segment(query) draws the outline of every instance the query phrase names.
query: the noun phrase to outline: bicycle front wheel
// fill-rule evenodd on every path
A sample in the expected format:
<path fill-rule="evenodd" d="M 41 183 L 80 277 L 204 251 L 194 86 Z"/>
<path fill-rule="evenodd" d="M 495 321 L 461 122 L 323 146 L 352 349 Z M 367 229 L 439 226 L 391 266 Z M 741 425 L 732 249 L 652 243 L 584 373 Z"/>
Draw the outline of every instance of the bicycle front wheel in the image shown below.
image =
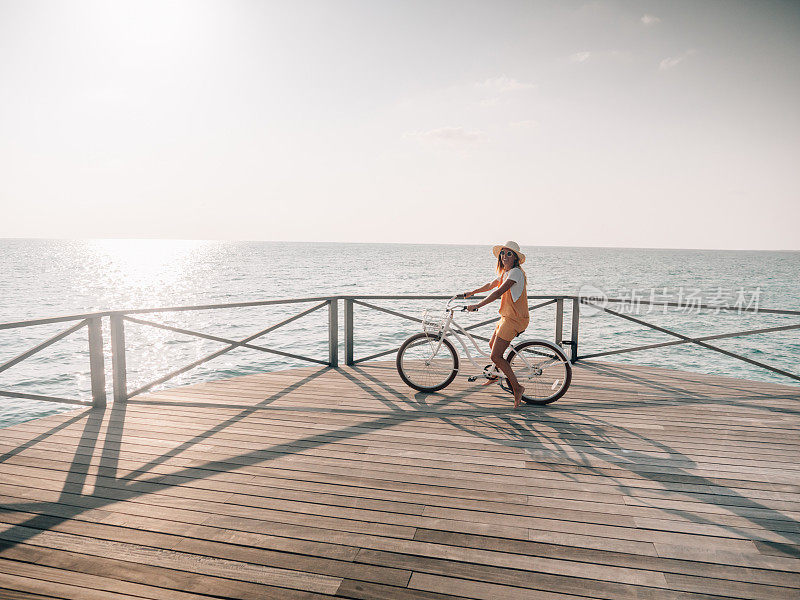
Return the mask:
<path fill-rule="evenodd" d="M 442 389 L 451 383 L 456 376 L 458 369 L 458 357 L 452 344 L 446 339 L 441 339 L 437 336 L 424 333 L 420 333 L 412 336 L 405 341 L 398 350 L 396 362 L 398 372 L 402 380 L 408 385 L 414 389 L 425 392 L 432 392 Z"/>
<path fill-rule="evenodd" d="M 564 353 L 558 346 L 542 341 L 531 341 L 521 343 L 511 348 L 507 359 L 519 382 L 525 389 L 522 400 L 527 403 L 542 405 L 554 402 L 565 394 L 571 382 L 572 372 L 571 364 Z M 507 381 L 504 377 L 500 385 L 507 391 L 511 391 Z"/>

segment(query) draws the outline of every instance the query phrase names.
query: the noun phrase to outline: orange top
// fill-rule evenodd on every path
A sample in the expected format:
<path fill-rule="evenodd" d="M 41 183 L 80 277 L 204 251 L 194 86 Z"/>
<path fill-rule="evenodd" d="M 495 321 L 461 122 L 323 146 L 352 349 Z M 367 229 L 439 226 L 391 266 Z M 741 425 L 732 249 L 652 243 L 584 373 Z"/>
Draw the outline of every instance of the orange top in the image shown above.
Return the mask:
<path fill-rule="evenodd" d="M 527 276 L 521 268 L 516 267 L 510 271 L 503 273 L 497 281 L 498 287 L 502 285 L 511 271 L 518 270 L 522 275 L 522 292 L 516 300 L 513 299 L 512 291 L 513 287 L 502 294 L 499 314 L 504 317 L 527 323 L 529 320 L 529 313 L 527 291 Z"/>

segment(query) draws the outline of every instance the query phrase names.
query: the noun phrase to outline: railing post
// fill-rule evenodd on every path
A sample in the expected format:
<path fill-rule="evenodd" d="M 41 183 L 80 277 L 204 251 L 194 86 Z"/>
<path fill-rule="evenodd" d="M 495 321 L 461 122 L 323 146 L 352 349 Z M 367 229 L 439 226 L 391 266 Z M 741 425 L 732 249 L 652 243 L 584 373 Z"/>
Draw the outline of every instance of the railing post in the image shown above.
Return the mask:
<path fill-rule="evenodd" d="M 345 354 L 345 364 L 351 367 L 354 363 L 354 304 L 352 298 L 345 298 L 344 300 Z"/>
<path fill-rule="evenodd" d="M 555 335 L 555 344 L 562 348 L 563 324 L 563 298 L 559 298 L 556 300 Z"/>
<path fill-rule="evenodd" d="M 328 300 L 329 310 L 329 363 L 331 367 L 338 367 L 338 298 L 332 298 Z"/>
<path fill-rule="evenodd" d="M 90 371 L 92 402 L 92 406 L 102 408 L 106 406 L 105 372 L 103 352 L 103 345 L 101 317 L 93 317 L 88 319 L 88 328 Z"/>
<path fill-rule="evenodd" d="M 122 315 L 118 314 L 111 314 L 110 319 L 111 344 L 112 348 L 112 365 L 113 393 L 114 403 L 118 402 L 123 403 L 127 401 L 127 386 L 126 357 L 124 327 Z"/>
<path fill-rule="evenodd" d="M 570 362 L 574 364 L 577 360 L 578 352 L 578 337 L 579 325 L 580 299 L 577 297 L 573 299 L 572 317 L 571 332 L 571 357 Z"/>

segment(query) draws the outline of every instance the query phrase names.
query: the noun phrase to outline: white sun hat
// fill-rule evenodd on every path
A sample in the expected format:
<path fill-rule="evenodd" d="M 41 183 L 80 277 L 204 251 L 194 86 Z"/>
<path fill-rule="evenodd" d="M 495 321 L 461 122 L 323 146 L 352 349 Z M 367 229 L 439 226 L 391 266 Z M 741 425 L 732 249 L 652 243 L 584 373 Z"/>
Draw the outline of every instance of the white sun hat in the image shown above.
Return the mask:
<path fill-rule="evenodd" d="M 508 241 L 501 245 L 497 245 L 493 247 L 493 255 L 497 258 L 502 248 L 507 248 L 515 252 L 518 257 L 520 266 L 525 262 L 525 254 L 522 253 L 519 246 L 516 242 L 512 241 Z"/>

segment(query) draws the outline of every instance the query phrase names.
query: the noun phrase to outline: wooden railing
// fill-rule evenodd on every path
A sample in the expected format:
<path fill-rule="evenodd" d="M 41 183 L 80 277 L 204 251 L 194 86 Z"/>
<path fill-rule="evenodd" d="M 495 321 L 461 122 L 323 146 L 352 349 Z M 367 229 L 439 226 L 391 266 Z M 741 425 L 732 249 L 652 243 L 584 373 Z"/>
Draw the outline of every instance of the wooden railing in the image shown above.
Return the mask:
<path fill-rule="evenodd" d="M 77 315 L 33 320 L 0 324 L 0 330 L 6 330 L 67 322 L 78 322 L 73 325 L 0 365 L 0 374 L 40 352 L 50 346 L 85 327 L 88 331 L 89 351 L 89 360 L 91 383 L 91 401 L 64 398 L 35 394 L 24 393 L 11 390 L 0 390 L 0 396 L 33 400 L 49 401 L 72 404 L 90 404 L 96 407 L 104 407 L 106 403 L 106 391 L 101 320 L 108 313 L 89 313 Z"/>
<path fill-rule="evenodd" d="M 0 365 L 0 374 L 86 326 L 88 333 L 91 400 L 80 400 L 0 389 L 0 396 L 102 407 L 106 406 L 106 383 L 104 358 L 103 319 L 109 319 L 112 366 L 113 397 L 115 402 L 124 402 L 236 348 L 245 348 L 310 363 L 334 367 L 339 366 L 339 301 L 343 301 L 344 317 L 344 352 L 346 365 L 352 365 L 382 357 L 397 352 L 395 347 L 359 358 L 355 356 L 355 320 L 354 307 L 358 306 L 420 324 L 421 318 L 376 304 L 381 301 L 414 300 L 446 300 L 449 296 L 425 295 L 363 296 L 330 296 L 232 303 L 97 312 L 0 324 L 0 331 L 58 323 L 73 323 L 69 327 Z M 555 304 L 554 342 L 562 346 L 568 346 L 570 359 L 573 363 L 579 360 L 685 344 L 693 344 L 798 381 L 799 375 L 707 343 L 711 340 L 799 329 L 800 323 L 695 337 L 690 337 L 605 306 L 609 304 L 622 303 L 623 299 L 605 299 L 602 305 L 589 298 L 567 295 L 528 296 L 533 311 Z M 127 351 L 125 340 L 125 322 L 222 343 L 224 347 L 133 390 L 128 389 Z M 312 306 L 242 339 L 231 339 L 173 326 L 140 317 L 149 314 L 283 305 L 308 304 Z M 626 320 L 676 338 L 670 341 L 609 350 L 579 355 L 578 350 L 581 305 L 592 307 L 614 317 Z M 328 359 L 305 356 L 253 343 L 257 339 L 325 307 L 328 312 Z M 752 308 L 731 308 L 697 303 L 693 308 L 708 310 L 734 310 L 741 312 L 800 316 L 799 310 Z M 564 302 L 571 304 L 570 338 L 564 338 Z M 679 302 L 650 302 L 641 300 L 644 305 L 684 308 Z M 470 325 L 465 329 L 472 330 L 496 321 L 496 317 Z M 474 335 L 476 339 L 488 341 L 486 337 Z"/>
<path fill-rule="evenodd" d="M 581 304 L 590 306 L 611 315 L 646 327 L 679 339 L 673 341 L 598 352 L 575 357 L 578 359 L 585 359 L 690 343 L 699 346 L 795 380 L 800 382 L 800 375 L 778 368 L 707 343 L 710 340 L 746 336 L 772 332 L 800 329 L 800 324 L 753 329 L 698 337 L 691 337 L 626 314 L 618 310 L 614 310 L 585 298 L 579 298 Z M 740 307 L 731 307 L 694 303 L 691 309 L 717 311 L 731 311 L 752 313 L 800 316 L 800 311 L 795 310 Z M 639 304 L 680 308 L 686 308 L 686 303 L 666 302 L 656 302 L 640 300 Z M 628 299 L 611 298 L 604 299 L 604 303 L 627 303 Z M 573 313 L 573 322 L 577 316 Z"/>
<path fill-rule="evenodd" d="M 274 300 L 255 302 L 132 310 L 109 312 L 111 337 L 114 402 L 123 402 L 134 396 L 145 392 L 175 377 L 236 348 L 245 348 L 278 355 L 297 360 L 335 367 L 338 366 L 338 303 L 336 297 L 318 297 L 281 300 Z M 129 322 L 223 343 L 227 346 L 190 363 L 132 391 L 127 390 L 127 356 L 125 342 L 124 322 Z M 313 306 L 256 333 L 239 340 L 235 340 L 171 326 L 130 316 L 152 313 L 177 312 L 280 305 L 314 303 Z M 329 355 L 327 361 L 283 351 L 251 343 L 255 340 L 326 306 L 328 307 L 329 317 Z"/>

